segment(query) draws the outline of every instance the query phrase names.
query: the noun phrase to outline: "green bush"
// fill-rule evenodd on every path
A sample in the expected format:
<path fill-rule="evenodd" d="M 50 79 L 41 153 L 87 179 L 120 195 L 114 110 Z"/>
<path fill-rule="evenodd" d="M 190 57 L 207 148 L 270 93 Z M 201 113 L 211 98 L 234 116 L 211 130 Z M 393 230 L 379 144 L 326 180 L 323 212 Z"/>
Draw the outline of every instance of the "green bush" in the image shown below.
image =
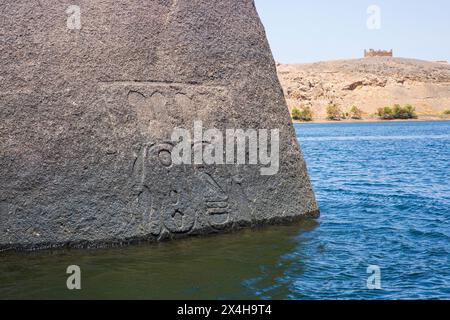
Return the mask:
<path fill-rule="evenodd" d="M 399 104 L 395 104 L 393 110 L 394 119 L 412 119 L 417 118 L 417 116 L 415 112 L 415 108 L 410 105 L 406 105 L 405 107 L 401 107 Z"/>
<path fill-rule="evenodd" d="M 356 106 L 353 106 L 350 111 L 350 115 L 352 119 L 356 120 L 360 120 L 362 119 L 363 111 Z"/>
<path fill-rule="evenodd" d="M 295 107 L 292 111 L 292 118 L 297 121 L 306 121 L 304 122 L 312 121 L 313 119 L 313 115 L 312 111 L 310 107 L 300 107 L 300 109 L 296 108 Z"/>
<path fill-rule="evenodd" d="M 409 118 L 413 119 L 417 119 L 418 117 L 416 113 L 416 112 L 415 108 L 411 105 L 409 105 L 409 104 L 405 106 L 406 110 L 406 112 Z"/>
<path fill-rule="evenodd" d="M 340 121 L 343 118 L 345 118 L 345 116 L 339 106 L 335 104 L 331 104 L 327 107 L 326 112 L 327 110 L 327 116 L 328 120 L 336 121 Z"/>
<path fill-rule="evenodd" d="M 446 115 L 450 115 L 450 109 L 448 109 L 444 111 L 443 114 Z"/>
<path fill-rule="evenodd" d="M 393 110 L 389 107 L 385 107 L 383 108 L 379 108 L 377 114 L 380 118 L 386 120 L 390 120 L 394 119 L 394 115 Z"/>
<path fill-rule="evenodd" d="M 414 106 L 408 105 L 407 105 L 403 107 L 398 104 L 396 104 L 391 108 L 392 107 L 387 107 L 378 109 L 377 115 L 382 119 L 386 120 L 399 119 L 416 119 L 417 117 Z"/>
<path fill-rule="evenodd" d="M 301 116 L 301 113 L 299 109 L 297 108 L 293 108 L 291 114 L 293 119 L 296 120 L 300 120 Z"/>

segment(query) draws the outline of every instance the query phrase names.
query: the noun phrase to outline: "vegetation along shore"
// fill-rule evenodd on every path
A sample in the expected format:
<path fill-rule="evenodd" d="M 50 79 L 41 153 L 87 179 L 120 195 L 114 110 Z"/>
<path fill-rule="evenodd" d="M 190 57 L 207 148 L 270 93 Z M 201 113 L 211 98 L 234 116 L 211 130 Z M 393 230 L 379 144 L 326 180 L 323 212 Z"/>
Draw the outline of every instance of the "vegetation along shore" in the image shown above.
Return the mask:
<path fill-rule="evenodd" d="M 450 120 L 450 65 L 441 63 L 402 58 L 382 57 L 376 57 L 365 59 L 343 60 L 302 64 L 278 64 L 278 73 L 293 120 L 297 122 L 326 122 L 393 121 Z"/>

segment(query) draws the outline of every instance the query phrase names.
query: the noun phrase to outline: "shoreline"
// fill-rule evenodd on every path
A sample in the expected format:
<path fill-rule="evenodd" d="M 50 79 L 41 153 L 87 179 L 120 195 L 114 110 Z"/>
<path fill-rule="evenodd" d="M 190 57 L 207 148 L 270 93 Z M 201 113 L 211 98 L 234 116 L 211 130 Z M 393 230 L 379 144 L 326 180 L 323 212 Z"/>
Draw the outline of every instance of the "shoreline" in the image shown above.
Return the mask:
<path fill-rule="evenodd" d="M 335 121 L 331 120 L 321 119 L 310 121 L 300 121 L 292 120 L 294 124 L 325 124 L 332 123 L 336 124 L 343 123 L 379 123 L 402 122 L 435 122 L 450 121 L 450 117 L 445 118 L 437 117 L 432 117 L 428 118 L 408 119 L 394 119 L 390 120 L 374 119 L 363 119 L 359 120 L 351 119 L 344 119 L 339 121 Z"/>

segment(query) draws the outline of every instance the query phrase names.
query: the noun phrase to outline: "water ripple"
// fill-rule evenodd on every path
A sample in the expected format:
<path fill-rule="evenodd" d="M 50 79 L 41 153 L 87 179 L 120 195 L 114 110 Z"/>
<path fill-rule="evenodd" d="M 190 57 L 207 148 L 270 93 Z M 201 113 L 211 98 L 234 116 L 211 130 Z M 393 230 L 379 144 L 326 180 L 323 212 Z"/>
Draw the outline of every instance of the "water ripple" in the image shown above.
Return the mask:
<path fill-rule="evenodd" d="M 303 263 L 307 266 L 304 273 L 288 272 L 286 276 L 292 279 L 290 298 L 331 299 L 335 298 L 352 299 L 379 299 L 450 298 L 450 266 L 449 262 L 450 242 L 449 234 L 450 200 L 450 122 L 434 122 L 412 123 L 391 123 L 296 125 L 297 132 L 322 211 L 319 227 L 302 236 L 305 240 L 297 249 L 297 253 L 307 258 Z M 382 290 L 376 291 L 367 290 L 365 281 L 367 265 L 380 265 L 382 272 Z M 314 251 L 319 243 L 323 243 L 326 250 Z"/>

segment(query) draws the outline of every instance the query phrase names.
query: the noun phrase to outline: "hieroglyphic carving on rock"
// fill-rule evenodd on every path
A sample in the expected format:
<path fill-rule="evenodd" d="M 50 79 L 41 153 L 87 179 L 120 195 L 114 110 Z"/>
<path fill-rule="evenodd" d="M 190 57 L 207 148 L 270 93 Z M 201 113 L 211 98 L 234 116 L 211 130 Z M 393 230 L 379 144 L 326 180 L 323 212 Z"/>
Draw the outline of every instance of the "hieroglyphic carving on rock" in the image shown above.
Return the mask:
<path fill-rule="evenodd" d="M 211 227 L 216 228 L 221 228 L 225 226 L 230 222 L 231 214 L 230 201 L 228 193 L 227 186 L 222 187 L 211 174 L 203 171 L 199 171 L 197 175 L 203 185 L 204 195 L 203 193 L 204 208 L 207 222 Z"/>
<path fill-rule="evenodd" d="M 142 225 L 141 227 L 144 233 L 149 233 L 156 237 L 160 235 L 161 231 L 161 224 L 158 210 L 154 206 L 154 198 L 149 187 L 146 182 L 147 167 L 148 151 L 151 146 L 149 145 L 144 145 L 139 150 L 134 160 L 132 172 L 132 197 L 133 197 L 131 206 L 132 210 L 142 215 Z"/>
<path fill-rule="evenodd" d="M 139 210 L 151 212 L 145 221 L 153 226 L 151 230 L 156 230 L 159 223 L 171 233 L 188 233 L 195 225 L 197 205 L 194 201 L 195 196 L 202 199 L 203 194 L 192 195 L 189 179 L 173 179 L 177 176 L 189 175 L 189 170 L 193 176 L 194 168 L 187 166 L 173 167 L 171 156 L 173 145 L 169 142 L 151 143 L 143 144 L 140 158 L 135 164 L 140 172 L 138 180 L 139 200 Z M 135 110 L 138 127 L 143 139 L 154 141 L 167 141 L 171 133 L 167 128 L 193 124 L 193 120 L 204 119 L 210 122 L 210 112 L 206 107 L 201 110 L 197 106 L 206 104 L 205 100 L 215 96 L 214 102 L 227 102 L 224 88 L 182 83 L 170 83 L 117 81 L 106 84 L 108 88 L 119 90 L 124 86 L 127 91 L 127 104 Z M 208 222 L 213 227 L 220 228 L 230 222 L 230 209 L 228 205 L 228 196 L 214 180 L 210 175 L 200 175 L 198 181 L 210 196 L 202 202 L 207 207 Z M 152 188 L 152 181 L 165 180 L 164 187 Z M 216 106 L 212 108 L 217 112 L 221 106 Z M 142 208 L 146 202 L 150 209 Z"/>

